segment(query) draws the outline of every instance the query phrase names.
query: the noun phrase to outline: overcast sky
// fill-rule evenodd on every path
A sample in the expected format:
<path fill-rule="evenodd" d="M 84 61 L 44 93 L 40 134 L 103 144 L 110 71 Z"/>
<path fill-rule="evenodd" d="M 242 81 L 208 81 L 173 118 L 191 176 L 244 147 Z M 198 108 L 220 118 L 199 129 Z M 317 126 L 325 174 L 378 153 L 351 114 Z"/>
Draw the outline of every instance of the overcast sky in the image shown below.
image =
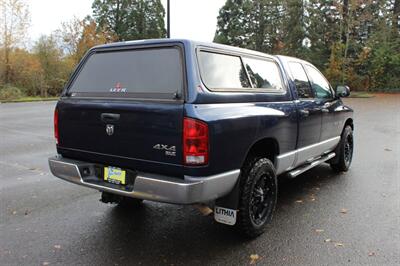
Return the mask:
<path fill-rule="evenodd" d="M 215 33 L 218 12 L 225 2 L 225 0 L 171 0 L 171 38 L 185 38 L 203 41 L 212 41 Z M 42 34 L 49 34 L 60 26 L 61 22 L 68 21 L 74 17 L 83 18 L 87 15 L 92 13 L 91 7 L 93 0 L 29 0 L 31 15 L 31 27 L 29 31 L 30 37 L 33 42 Z M 166 0 L 161 0 L 166 10 Z"/>

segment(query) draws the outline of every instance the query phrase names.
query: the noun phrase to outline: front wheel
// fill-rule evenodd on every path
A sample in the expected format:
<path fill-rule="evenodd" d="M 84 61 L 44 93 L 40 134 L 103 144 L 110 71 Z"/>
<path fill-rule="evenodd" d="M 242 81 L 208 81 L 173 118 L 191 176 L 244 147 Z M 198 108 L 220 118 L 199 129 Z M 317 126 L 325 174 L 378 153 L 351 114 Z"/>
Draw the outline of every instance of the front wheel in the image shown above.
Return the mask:
<path fill-rule="evenodd" d="M 339 172 L 348 171 L 352 161 L 354 145 L 353 131 L 351 127 L 348 124 L 344 129 L 341 138 L 341 140 L 336 149 L 336 156 L 333 161 L 333 162 L 330 163 L 331 167 L 335 172 Z"/>
<path fill-rule="evenodd" d="M 266 158 L 253 158 L 252 160 L 248 160 L 241 172 L 241 183 L 239 203 L 238 221 L 236 225 L 240 232 L 246 236 L 252 238 L 256 237 L 262 234 L 265 230 L 266 225 L 271 221 L 277 200 L 277 181 L 275 169 L 273 163 Z"/>

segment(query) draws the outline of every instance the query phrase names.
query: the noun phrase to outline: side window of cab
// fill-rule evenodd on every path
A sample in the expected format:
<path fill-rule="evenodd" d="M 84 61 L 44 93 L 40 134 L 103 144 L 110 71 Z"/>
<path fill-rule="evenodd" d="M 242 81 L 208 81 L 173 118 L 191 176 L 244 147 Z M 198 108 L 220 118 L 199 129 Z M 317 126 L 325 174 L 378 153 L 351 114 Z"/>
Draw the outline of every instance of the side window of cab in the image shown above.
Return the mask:
<path fill-rule="evenodd" d="M 303 67 L 300 63 L 296 62 L 289 62 L 289 66 L 296 88 L 298 96 L 301 99 L 305 99 L 314 98 L 313 92 L 309 81 L 305 71 Z"/>
<path fill-rule="evenodd" d="M 305 67 L 309 76 L 311 80 L 312 88 L 316 99 L 332 99 L 334 95 L 333 96 L 333 92 L 329 83 L 323 75 L 314 67 L 310 65 L 305 65 Z"/>

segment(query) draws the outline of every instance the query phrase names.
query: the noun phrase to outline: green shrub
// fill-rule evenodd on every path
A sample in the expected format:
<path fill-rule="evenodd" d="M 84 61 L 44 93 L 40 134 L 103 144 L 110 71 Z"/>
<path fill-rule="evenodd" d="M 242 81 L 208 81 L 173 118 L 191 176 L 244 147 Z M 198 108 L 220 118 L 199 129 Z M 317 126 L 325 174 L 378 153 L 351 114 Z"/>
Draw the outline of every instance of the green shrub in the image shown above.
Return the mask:
<path fill-rule="evenodd" d="M 11 86 L 5 86 L 1 88 L 0 89 L 0 100 L 12 100 L 17 99 L 23 96 L 23 94 L 21 90 L 19 88 Z"/>
<path fill-rule="evenodd" d="M 391 88 L 370 88 L 369 91 L 374 92 L 391 93 L 400 93 L 400 88 L 393 87 Z"/>

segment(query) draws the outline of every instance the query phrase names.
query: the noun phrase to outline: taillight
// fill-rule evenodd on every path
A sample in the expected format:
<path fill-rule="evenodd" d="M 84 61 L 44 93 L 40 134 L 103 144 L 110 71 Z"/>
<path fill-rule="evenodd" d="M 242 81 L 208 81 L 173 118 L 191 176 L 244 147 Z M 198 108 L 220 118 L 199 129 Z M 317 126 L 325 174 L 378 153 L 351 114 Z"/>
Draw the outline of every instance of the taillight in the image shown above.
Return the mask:
<path fill-rule="evenodd" d="M 58 112 L 57 107 L 54 112 L 54 135 L 56 140 L 56 144 L 60 143 L 59 142 L 59 138 L 58 123 Z"/>
<path fill-rule="evenodd" d="M 208 133 L 208 125 L 201 121 L 189 118 L 184 118 L 183 125 L 183 149 L 184 163 L 188 165 L 203 165 L 208 163 L 209 144 Z"/>

